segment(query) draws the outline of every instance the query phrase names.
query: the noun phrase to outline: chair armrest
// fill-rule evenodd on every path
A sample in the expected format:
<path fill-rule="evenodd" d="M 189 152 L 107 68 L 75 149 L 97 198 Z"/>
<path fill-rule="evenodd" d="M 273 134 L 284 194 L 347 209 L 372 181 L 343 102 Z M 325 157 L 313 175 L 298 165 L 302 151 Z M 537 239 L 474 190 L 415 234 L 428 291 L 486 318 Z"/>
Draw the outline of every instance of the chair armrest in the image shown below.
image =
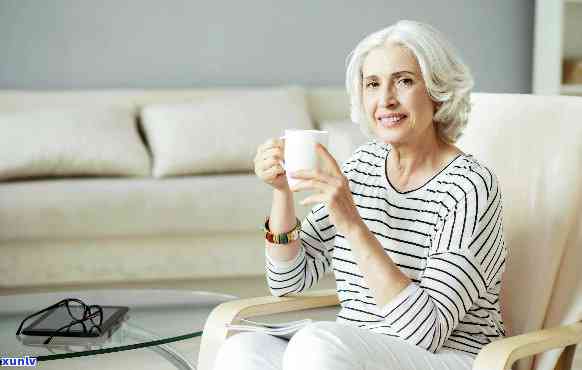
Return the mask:
<path fill-rule="evenodd" d="M 519 359 L 544 352 L 552 349 L 566 347 L 577 344 L 582 342 L 582 322 L 575 323 L 554 328 L 541 330 L 502 339 L 489 344 L 482 349 L 476 358 L 473 366 L 473 370 L 510 370 L 513 363 Z"/>
<path fill-rule="evenodd" d="M 241 318 L 304 310 L 307 309 L 334 306 L 340 304 L 335 289 L 329 290 L 322 290 L 297 294 L 291 294 L 284 297 L 269 296 L 244 299 L 231 301 L 223 303 L 216 307 L 210 314 L 205 324 L 202 336 L 198 361 L 198 368 L 202 370 L 212 370 L 217 352 L 222 344 L 228 336 L 228 331 L 225 326 L 226 324 L 235 323 Z"/>

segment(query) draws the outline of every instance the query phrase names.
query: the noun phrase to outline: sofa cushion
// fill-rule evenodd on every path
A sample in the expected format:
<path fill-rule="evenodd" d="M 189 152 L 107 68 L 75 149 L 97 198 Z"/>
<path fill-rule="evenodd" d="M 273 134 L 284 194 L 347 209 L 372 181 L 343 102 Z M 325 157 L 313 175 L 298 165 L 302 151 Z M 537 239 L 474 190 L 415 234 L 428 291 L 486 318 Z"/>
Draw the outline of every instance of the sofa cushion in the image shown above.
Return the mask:
<path fill-rule="evenodd" d="M 270 207 L 271 197 L 270 187 L 260 182 L 254 175 L 231 174 L 233 175 L 180 177 L 157 180 L 153 178 L 126 179 L 122 178 L 86 178 L 8 182 L 0 186 L 0 241 L 13 240 L 63 240 L 116 237 L 181 236 L 237 232 L 259 232 Z M 307 208 L 298 206 L 298 215 L 304 215 Z"/>
<path fill-rule="evenodd" d="M 219 173 L 253 170 L 253 159 L 259 144 L 272 137 L 280 137 L 286 128 L 309 129 L 313 128 L 308 112 L 303 89 L 297 88 L 271 89 L 245 91 L 207 99 L 202 102 L 193 103 L 159 104 L 145 106 L 141 113 L 141 122 L 153 154 L 153 175 L 158 178 L 179 175 Z"/>
<path fill-rule="evenodd" d="M 91 175 L 136 176 L 150 174 L 150 165 L 148 153 L 139 136 L 134 109 L 117 107 L 96 107 L 92 108 L 66 108 L 24 111 L 0 112 L 0 180 L 19 178 L 55 176 L 78 176 Z"/>

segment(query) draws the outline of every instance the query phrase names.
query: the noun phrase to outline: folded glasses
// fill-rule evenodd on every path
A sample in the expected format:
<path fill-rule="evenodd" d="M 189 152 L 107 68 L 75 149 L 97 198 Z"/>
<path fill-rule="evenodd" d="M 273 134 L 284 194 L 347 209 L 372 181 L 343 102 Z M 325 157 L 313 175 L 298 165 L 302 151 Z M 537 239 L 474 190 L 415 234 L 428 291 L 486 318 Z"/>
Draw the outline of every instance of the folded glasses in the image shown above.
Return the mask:
<path fill-rule="evenodd" d="M 17 330 L 16 335 L 20 335 L 23 327 L 25 323 L 32 318 L 51 310 L 57 309 L 62 306 L 66 307 L 66 310 L 71 318 L 71 321 L 67 324 L 55 330 L 53 335 L 49 336 L 44 342 L 44 344 L 48 344 L 51 340 L 61 332 L 81 331 L 86 335 L 96 333 L 100 336 L 102 332 L 101 328 L 103 321 L 103 310 L 101 306 L 97 305 L 88 305 L 78 299 L 72 298 L 68 298 L 60 301 L 55 304 L 43 309 L 28 316 L 21 322 Z"/>

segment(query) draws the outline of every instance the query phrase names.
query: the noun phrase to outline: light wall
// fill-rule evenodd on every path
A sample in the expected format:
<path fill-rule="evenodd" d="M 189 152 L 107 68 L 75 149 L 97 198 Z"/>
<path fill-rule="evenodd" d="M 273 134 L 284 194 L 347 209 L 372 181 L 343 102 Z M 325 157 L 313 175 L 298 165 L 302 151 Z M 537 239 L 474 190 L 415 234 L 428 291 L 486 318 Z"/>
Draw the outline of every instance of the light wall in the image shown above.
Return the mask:
<path fill-rule="evenodd" d="M 127 88 L 297 84 L 310 85 L 343 85 L 346 56 L 361 38 L 400 19 L 412 19 L 430 23 L 444 32 L 459 50 L 475 74 L 477 92 L 531 92 L 531 72 L 534 2 L 530 0 L 496 0 L 406 1 L 380 0 L 352 1 L 328 0 L 302 1 L 152 0 L 0 0 L 0 88 L 32 89 Z"/>

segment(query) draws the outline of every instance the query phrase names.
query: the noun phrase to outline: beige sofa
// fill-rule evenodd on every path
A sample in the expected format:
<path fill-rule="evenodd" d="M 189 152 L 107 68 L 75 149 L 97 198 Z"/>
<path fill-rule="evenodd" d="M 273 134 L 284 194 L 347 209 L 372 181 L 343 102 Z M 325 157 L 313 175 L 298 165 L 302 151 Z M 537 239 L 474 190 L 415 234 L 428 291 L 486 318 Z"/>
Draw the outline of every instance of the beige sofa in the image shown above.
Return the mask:
<path fill-rule="evenodd" d="M 257 144 L 289 127 L 308 128 L 321 126 L 332 131 L 332 150 L 345 158 L 355 143 L 363 140 L 356 127 L 348 123 L 348 100 L 342 88 L 321 88 L 277 87 L 273 88 L 233 89 L 65 91 L 33 92 L 0 90 L 0 211 L 0 288 L 103 282 L 126 282 L 249 276 L 263 274 L 263 242 L 260 230 L 264 216 L 268 213 L 271 195 L 268 187 L 260 183 L 252 172 L 252 160 Z"/>

